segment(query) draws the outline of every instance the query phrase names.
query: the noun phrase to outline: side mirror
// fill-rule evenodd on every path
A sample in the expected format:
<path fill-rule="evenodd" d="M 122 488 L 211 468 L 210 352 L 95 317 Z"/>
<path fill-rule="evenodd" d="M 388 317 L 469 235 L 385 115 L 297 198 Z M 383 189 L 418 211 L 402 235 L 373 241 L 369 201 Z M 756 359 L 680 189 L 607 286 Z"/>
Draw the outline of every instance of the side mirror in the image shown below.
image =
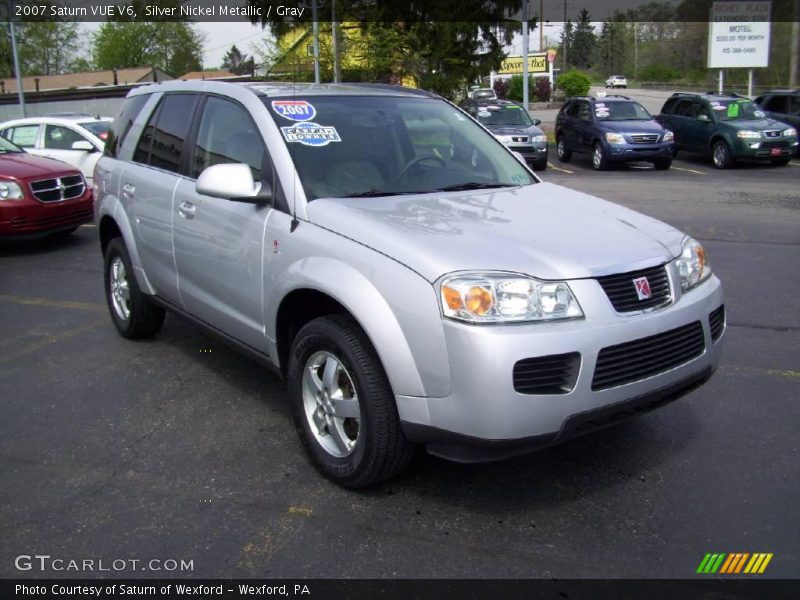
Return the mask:
<path fill-rule="evenodd" d="M 80 151 L 93 152 L 97 150 L 90 141 L 84 140 L 77 140 L 71 145 L 71 149 Z"/>
<path fill-rule="evenodd" d="M 542 119 L 535 118 L 533 120 L 532 118 L 533 125 L 536 126 L 540 125 L 542 121 L 540 120 Z"/>
<path fill-rule="evenodd" d="M 704 114 L 700 114 L 697 116 L 697 120 L 704 122 L 710 122 L 708 115 Z"/>
<path fill-rule="evenodd" d="M 199 176 L 195 187 L 196 193 L 224 199 L 255 204 L 270 204 L 272 199 L 271 189 L 265 187 L 259 182 L 254 182 L 250 167 L 240 163 L 231 163 L 227 164 L 219 164 L 208 167 Z"/>

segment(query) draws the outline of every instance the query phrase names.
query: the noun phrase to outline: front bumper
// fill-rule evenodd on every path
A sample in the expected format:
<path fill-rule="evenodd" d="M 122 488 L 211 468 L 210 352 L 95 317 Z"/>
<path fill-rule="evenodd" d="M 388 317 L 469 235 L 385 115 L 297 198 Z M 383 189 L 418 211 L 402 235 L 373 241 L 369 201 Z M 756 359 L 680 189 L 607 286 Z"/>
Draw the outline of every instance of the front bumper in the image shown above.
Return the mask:
<path fill-rule="evenodd" d="M 8 201 L 0 203 L 0 236 L 7 237 L 20 237 L 40 235 L 71 229 L 85 223 L 93 221 L 93 192 L 88 187 L 81 197 L 64 201 L 43 203 L 33 199 L 27 198 L 17 201 Z"/>
<path fill-rule="evenodd" d="M 798 152 L 798 143 L 796 138 L 786 138 L 775 140 L 737 140 L 736 150 L 735 154 L 736 158 L 763 159 L 788 158 Z"/>
<path fill-rule="evenodd" d="M 660 395 L 673 396 L 707 378 L 719 365 L 722 337 L 712 342 L 709 315 L 724 303 L 720 282 L 715 276 L 689 292 L 681 294 L 674 270 L 671 264 L 669 268 L 674 300 L 668 307 L 648 312 L 621 314 L 615 312 L 599 283 L 592 279 L 571 281 L 570 286 L 581 304 L 586 318 L 572 321 L 494 326 L 477 326 L 446 320 L 444 329 L 452 382 L 451 395 L 441 398 L 397 397 L 398 409 L 408 438 L 420 442 L 453 445 L 454 441 L 463 446 L 499 445 L 508 448 L 547 445 L 570 437 L 570 420 L 609 407 L 639 401 L 649 404 Z M 645 378 L 607 389 L 593 390 L 593 381 L 598 355 L 602 349 L 666 332 L 696 322 L 702 326 L 704 348 L 701 354 L 678 366 Z M 581 356 L 575 385 L 568 393 L 548 394 L 527 394 L 514 391 L 513 366 L 521 360 L 577 352 Z M 451 457 L 456 453 L 439 451 Z"/>
<path fill-rule="evenodd" d="M 536 143 L 521 144 L 515 143 L 504 144 L 509 150 L 520 153 L 525 159 L 529 163 L 537 164 L 546 163 L 548 158 L 548 147 L 547 142 L 538 142 Z"/>
<path fill-rule="evenodd" d="M 671 159 L 674 155 L 674 142 L 669 143 L 649 144 L 619 144 L 621 145 L 608 144 L 607 159 L 614 161 L 645 161 L 663 159 Z"/>

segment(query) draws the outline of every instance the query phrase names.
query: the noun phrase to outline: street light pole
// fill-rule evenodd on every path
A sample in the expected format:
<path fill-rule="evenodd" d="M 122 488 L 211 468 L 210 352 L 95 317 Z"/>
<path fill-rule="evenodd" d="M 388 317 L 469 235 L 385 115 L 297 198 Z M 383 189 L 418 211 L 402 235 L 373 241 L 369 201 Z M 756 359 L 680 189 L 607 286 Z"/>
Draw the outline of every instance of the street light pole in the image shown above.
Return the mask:
<path fill-rule="evenodd" d="M 11 21 L 11 16 L 9 10 L 9 26 L 12 50 L 14 66 L 18 91 L 19 102 L 22 115 L 22 117 L 26 117 L 26 111 L 22 78 L 19 65 L 18 54 L 16 42 L 15 29 L 13 21 Z"/>
<path fill-rule="evenodd" d="M 529 105 L 529 87 L 528 56 L 529 52 L 528 43 L 528 0 L 523 0 L 523 20 L 522 24 L 523 48 L 523 106 L 527 112 Z"/>
<path fill-rule="evenodd" d="M 319 24 L 317 20 L 317 0 L 312 0 L 312 11 L 313 43 L 314 65 L 315 84 L 320 84 L 319 46 Z"/>

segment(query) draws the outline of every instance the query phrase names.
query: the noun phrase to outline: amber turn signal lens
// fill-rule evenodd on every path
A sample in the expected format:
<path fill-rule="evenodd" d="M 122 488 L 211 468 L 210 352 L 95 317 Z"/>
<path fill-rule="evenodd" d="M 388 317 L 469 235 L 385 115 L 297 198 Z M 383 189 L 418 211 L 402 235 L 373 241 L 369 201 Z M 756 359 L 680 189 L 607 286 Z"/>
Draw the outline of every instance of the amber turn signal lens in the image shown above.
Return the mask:
<path fill-rule="evenodd" d="M 466 295 L 466 306 L 469 312 L 476 315 L 481 316 L 486 314 L 492 306 L 492 296 L 490 292 L 484 288 L 475 286 L 475 287 L 470 288 Z"/>
<path fill-rule="evenodd" d="M 444 286 L 442 288 L 442 292 L 445 302 L 449 309 L 456 311 L 461 309 L 463 306 L 460 293 L 454 289 Z"/>

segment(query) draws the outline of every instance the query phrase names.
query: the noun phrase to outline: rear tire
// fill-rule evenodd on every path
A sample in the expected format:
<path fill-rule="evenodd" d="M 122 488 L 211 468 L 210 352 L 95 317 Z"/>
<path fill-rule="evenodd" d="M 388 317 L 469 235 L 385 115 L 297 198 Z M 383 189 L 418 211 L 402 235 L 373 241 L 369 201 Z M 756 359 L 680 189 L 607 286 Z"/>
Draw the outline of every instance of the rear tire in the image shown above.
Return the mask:
<path fill-rule="evenodd" d="M 393 392 L 377 354 L 363 330 L 348 315 L 338 314 L 313 319 L 302 328 L 293 341 L 288 365 L 288 383 L 296 430 L 316 469 L 329 479 L 347 488 L 367 487 L 395 476 L 405 469 L 413 455 L 414 447 L 403 434 Z"/>
<path fill-rule="evenodd" d="M 660 159 L 662 160 L 657 160 L 653 162 L 654 166 L 656 170 L 666 170 L 670 169 L 672 161 L 671 159 Z"/>
<path fill-rule="evenodd" d="M 730 149 L 727 143 L 721 139 L 717 139 L 712 146 L 712 160 L 715 168 L 720 169 L 728 169 L 732 167 L 734 163 Z"/>
<path fill-rule="evenodd" d="M 112 321 L 120 334 L 127 339 L 142 339 L 152 337 L 161 329 L 165 315 L 164 309 L 153 304 L 139 288 L 126 247 L 122 239 L 118 237 L 109 242 L 104 255 L 104 275 L 105 293 Z"/>
<path fill-rule="evenodd" d="M 556 148 L 558 160 L 565 163 L 570 161 L 572 156 L 572 151 L 567 148 L 562 136 L 557 139 L 557 148 Z"/>

